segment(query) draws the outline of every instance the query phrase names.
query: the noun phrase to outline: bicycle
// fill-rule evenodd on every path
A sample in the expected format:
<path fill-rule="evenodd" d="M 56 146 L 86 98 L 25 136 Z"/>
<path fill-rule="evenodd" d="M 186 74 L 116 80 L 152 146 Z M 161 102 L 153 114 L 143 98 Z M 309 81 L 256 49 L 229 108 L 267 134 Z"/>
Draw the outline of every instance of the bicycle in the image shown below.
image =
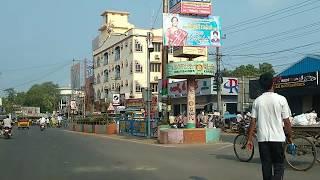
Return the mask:
<path fill-rule="evenodd" d="M 285 159 L 288 165 L 295 170 L 300 171 L 305 171 L 311 168 L 314 164 L 317 158 L 317 150 L 313 142 L 307 138 L 303 136 L 299 135 L 295 135 L 297 136 L 293 136 L 292 140 L 295 145 L 296 145 L 296 149 L 295 153 L 289 153 L 288 147 L 288 143 L 286 143 L 284 150 L 285 155 Z M 247 127 L 249 126 L 243 126 L 239 129 L 239 133 L 235 138 L 233 144 L 235 154 L 238 160 L 242 162 L 248 162 L 253 158 L 254 154 L 254 143 L 251 150 L 250 151 L 247 147 Z"/>

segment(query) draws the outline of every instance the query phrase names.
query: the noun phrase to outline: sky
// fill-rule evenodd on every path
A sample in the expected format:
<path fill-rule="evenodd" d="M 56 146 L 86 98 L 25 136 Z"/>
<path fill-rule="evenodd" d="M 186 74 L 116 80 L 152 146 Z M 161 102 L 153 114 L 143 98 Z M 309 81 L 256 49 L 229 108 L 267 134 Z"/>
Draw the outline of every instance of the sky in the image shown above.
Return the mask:
<path fill-rule="evenodd" d="M 154 21 L 154 28 L 160 28 L 162 23 L 162 15 L 160 11 L 162 0 L 0 0 L 0 91 L 7 88 L 14 88 L 19 91 L 27 91 L 33 84 L 51 81 L 65 87 L 70 84 L 70 69 L 73 59 L 80 60 L 85 59 L 92 60 L 91 41 L 98 35 L 102 20 L 101 13 L 106 10 L 130 11 L 129 21 L 137 27 L 149 29 Z M 279 72 L 301 59 L 307 54 L 320 53 L 320 25 L 320 0 L 213 0 L 213 15 L 222 17 L 222 30 L 226 37 L 221 48 L 223 55 L 222 64 L 224 68 L 233 69 L 242 64 L 253 64 L 257 66 L 259 63 L 266 62 L 273 64 L 276 71 Z"/>

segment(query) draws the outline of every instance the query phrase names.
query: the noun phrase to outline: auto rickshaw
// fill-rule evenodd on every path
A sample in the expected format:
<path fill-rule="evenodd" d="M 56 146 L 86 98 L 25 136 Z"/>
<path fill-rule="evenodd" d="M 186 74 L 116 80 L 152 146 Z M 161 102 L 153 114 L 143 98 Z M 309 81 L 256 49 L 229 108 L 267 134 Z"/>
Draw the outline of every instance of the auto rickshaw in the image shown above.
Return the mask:
<path fill-rule="evenodd" d="M 29 129 L 30 125 L 30 121 L 26 118 L 20 118 L 18 121 L 18 125 L 17 123 L 18 129 L 25 129 L 25 128 Z"/>

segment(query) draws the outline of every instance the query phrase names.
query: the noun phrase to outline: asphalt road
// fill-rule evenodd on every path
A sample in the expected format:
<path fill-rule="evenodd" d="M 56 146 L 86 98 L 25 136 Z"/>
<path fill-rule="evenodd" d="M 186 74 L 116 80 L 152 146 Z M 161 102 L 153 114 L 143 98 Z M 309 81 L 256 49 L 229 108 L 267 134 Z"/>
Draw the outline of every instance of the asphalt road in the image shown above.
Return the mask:
<path fill-rule="evenodd" d="M 132 142 L 132 139 L 119 139 L 115 137 L 109 137 L 90 135 L 70 132 L 59 129 L 47 129 L 42 133 L 36 126 L 28 130 L 15 130 L 13 139 L 6 140 L 0 137 L 0 180 L 74 180 L 144 180 L 171 180 L 236 180 L 240 179 L 261 180 L 260 163 L 257 156 L 249 163 L 241 163 L 236 160 L 233 153 L 232 144 L 227 142 L 213 145 L 191 145 L 165 146 L 150 144 L 143 141 Z M 318 180 L 320 176 L 320 167 L 317 163 L 312 169 L 306 172 L 297 172 L 290 169 L 286 169 L 286 175 L 285 179 L 292 180 Z M 232 138 L 227 136 L 228 142 Z"/>

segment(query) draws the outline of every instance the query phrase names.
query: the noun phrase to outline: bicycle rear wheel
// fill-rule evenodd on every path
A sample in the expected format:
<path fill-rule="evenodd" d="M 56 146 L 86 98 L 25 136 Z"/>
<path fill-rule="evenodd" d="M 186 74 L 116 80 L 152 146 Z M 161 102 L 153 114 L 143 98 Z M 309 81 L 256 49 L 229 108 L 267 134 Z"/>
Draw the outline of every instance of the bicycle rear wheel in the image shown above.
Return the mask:
<path fill-rule="evenodd" d="M 251 151 L 247 149 L 247 139 L 246 135 L 242 134 L 240 134 L 236 136 L 233 143 L 234 151 L 235 154 L 238 160 L 242 162 L 246 162 L 250 161 L 253 157 L 254 153 L 254 145 Z"/>
<path fill-rule="evenodd" d="M 296 152 L 292 154 L 288 153 L 288 145 L 285 146 L 285 158 L 289 166 L 295 170 L 300 171 L 305 171 L 309 169 L 314 165 L 316 158 L 316 148 L 313 142 L 307 138 L 303 136 L 297 136 L 293 137 L 293 143 L 297 146 L 296 151 Z"/>

